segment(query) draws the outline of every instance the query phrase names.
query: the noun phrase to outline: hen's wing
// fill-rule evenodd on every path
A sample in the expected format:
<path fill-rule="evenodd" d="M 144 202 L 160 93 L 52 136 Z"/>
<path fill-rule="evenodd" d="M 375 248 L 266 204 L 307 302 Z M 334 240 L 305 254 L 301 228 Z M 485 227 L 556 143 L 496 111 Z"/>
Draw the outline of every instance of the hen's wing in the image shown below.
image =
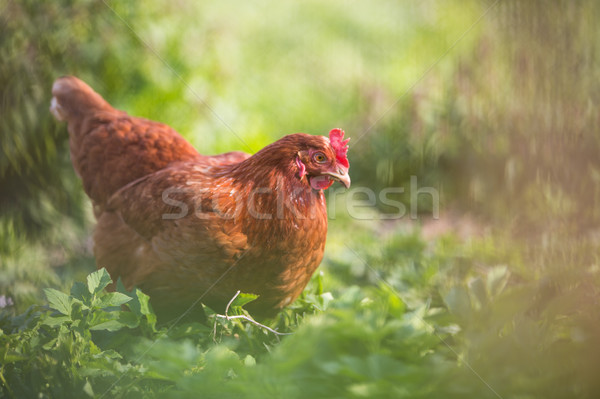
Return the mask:
<path fill-rule="evenodd" d="M 99 217 L 94 237 L 95 251 L 98 267 L 106 267 L 114 281 L 120 276 L 127 287 L 138 286 L 150 295 L 155 308 L 180 309 L 194 302 L 202 296 L 202 301 L 208 304 L 220 304 L 231 298 L 233 287 L 224 287 L 227 272 L 243 255 L 247 247 L 247 237 L 241 230 L 241 225 L 230 218 L 233 202 L 225 198 L 220 198 L 213 192 L 215 181 L 212 175 L 215 167 L 196 163 L 180 163 L 151 174 L 127 185 L 110 198 L 104 211 Z M 178 287 L 177 293 L 173 291 L 173 287 Z"/>
<path fill-rule="evenodd" d="M 201 156 L 200 162 L 204 163 L 211 166 L 229 165 L 238 163 L 243 161 L 251 156 L 250 154 L 238 151 L 229 152 L 212 156 Z"/>

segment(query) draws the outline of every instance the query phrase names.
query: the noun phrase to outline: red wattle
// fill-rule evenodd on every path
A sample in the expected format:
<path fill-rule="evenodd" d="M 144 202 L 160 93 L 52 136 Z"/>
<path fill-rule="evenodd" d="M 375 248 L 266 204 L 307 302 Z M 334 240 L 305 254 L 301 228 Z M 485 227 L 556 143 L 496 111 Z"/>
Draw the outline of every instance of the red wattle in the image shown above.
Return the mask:
<path fill-rule="evenodd" d="M 329 188 L 334 182 L 328 177 L 330 176 L 322 175 L 321 176 L 317 176 L 309 178 L 310 184 L 313 189 L 317 190 L 321 190 Z"/>

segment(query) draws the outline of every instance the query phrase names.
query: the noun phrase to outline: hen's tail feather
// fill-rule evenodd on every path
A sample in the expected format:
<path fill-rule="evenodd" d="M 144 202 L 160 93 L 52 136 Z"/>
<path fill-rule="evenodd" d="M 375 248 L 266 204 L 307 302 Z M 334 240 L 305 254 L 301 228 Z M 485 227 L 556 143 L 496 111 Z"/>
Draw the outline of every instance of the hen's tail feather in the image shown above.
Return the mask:
<path fill-rule="evenodd" d="M 52 97 L 50 109 L 51 113 L 60 121 L 75 122 L 85 116 L 91 111 L 110 111 L 114 110 L 103 98 L 84 82 L 73 76 L 65 76 L 55 80 L 52 89 Z"/>

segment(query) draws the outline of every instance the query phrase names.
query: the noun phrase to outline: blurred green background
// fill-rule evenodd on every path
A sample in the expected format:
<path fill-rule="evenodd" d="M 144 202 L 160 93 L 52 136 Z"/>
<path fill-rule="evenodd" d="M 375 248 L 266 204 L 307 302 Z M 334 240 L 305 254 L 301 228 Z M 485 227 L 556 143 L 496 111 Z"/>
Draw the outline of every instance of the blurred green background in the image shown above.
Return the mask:
<path fill-rule="evenodd" d="M 302 131 L 319 135 L 341 126 L 351 138 L 349 155 L 353 186 L 371 188 L 404 187 L 396 199 L 418 211 L 416 217 L 395 218 L 389 205 L 381 202 L 366 210 L 370 217 L 359 220 L 349 217 L 343 205 L 348 194 L 338 194 L 322 270 L 325 290 L 333 293 L 333 308 L 305 320 L 294 337 L 286 338 L 258 368 L 242 371 L 233 391 L 303 397 L 296 389 L 310 382 L 312 396 L 347 397 L 512 397 L 597 397 L 600 352 L 599 274 L 600 208 L 600 3 L 589 1 L 363 1 L 149 2 L 0 0 L 0 296 L 13 304 L 3 310 L 14 315 L 43 300 L 42 287 L 65 289 L 94 269 L 90 233 L 94 223 L 89 203 L 69 162 L 67 127 L 54 121 L 48 111 L 52 80 L 68 73 L 82 78 L 117 108 L 171 125 L 205 154 L 236 150 L 254 152 L 286 134 Z M 416 176 L 419 187 L 432 187 L 440 193 L 440 219 L 433 218 L 432 196 L 422 194 L 411 202 L 411 176 Z M 201 376 L 176 386 L 185 393 L 216 380 Z M 244 381 L 257 383 L 244 391 Z"/>

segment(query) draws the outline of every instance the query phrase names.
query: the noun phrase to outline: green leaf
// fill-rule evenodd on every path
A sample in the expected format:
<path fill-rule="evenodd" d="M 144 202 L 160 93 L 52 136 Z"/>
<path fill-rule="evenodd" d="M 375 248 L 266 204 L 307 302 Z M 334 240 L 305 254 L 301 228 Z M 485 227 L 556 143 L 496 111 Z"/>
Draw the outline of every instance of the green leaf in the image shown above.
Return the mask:
<path fill-rule="evenodd" d="M 139 289 L 135 289 L 135 294 L 133 300 L 127 303 L 127 305 L 133 313 L 139 316 L 146 316 L 147 324 L 153 332 L 155 331 L 155 327 L 157 320 L 156 316 L 153 311 L 149 303 L 150 297 L 145 294 Z"/>
<path fill-rule="evenodd" d="M 317 285 L 316 290 L 316 294 L 319 295 L 323 294 L 324 290 L 323 285 L 323 275 L 324 275 L 323 271 L 319 271 L 316 278 Z"/>
<path fill-rule="evenodd" d="M 105 308 L 110 307 L 119 306 L 128 302 L 134 299 L 122 293 L 116 292 L 111 292 L 103 295 L 97 299 L 94 305 L 100 308 Z"/>
<path fill-rule="evenodd" d="M 82 302 L 90 304 L 89 303 L 90 298 L 91 300 L 91 295 L 88 289 L 84 283 L 80 282 L 75 282 L 72 287 L 70 292 L 71 296 L 82 301 Z"/>
<path fill-rule="evenodd" d="M 96 294 L 102 290 L 112 282 L 111 278 L 106 269 L 103 268 L 95 272 L 94 272 L 87 276 L 87 281 L 88 289 L 91 294 Z"/>
<path fill-rule="evenodd" d="M 130 311 L 123 311 L 119 313 L 118 321 L 123 324 L 129 328 L 134 328 L 138 326 L 140 322 L 139 318 L 137 315 Z"/>
<path fill-rule="evenodd" d="M 133 312 L 138 315 L 142 315 L 140 301 L 135 289 L 128 291 L 125 287 L 123 283 L 121 278 L 119 277 L 116 284 L 116 291 L 125 295 L 133 299 L 127 303 L 128 308 Z"/>
<path fill-rule="evenodd" d="M 69 316 L 71 310 L 72 298 L 66 294 L 55 289 L 49 288 L 45 288 L 44 291 L 49 303 L 50 307 L 54 309 L 67 316 Z"/>
<path fill-rule="evenodd" d="M 156 332 L 156 328 L 157 318 L 155 314 L 154 313 L 150 313 L 146 315 L 147 323 L 147 324 L 150 328 L 152 331 Z"/>
<path fill-rule="evenodd" d="M 136 289 L 135 293 L 139 302 L 140 308 L 140 312 L 142 315 L 146 315 L 153 314 L 153 312 L 149 303 L 150 297 L 142 292 L 141 290 L 137 289 Z"/>
<path fill-rule="evenodd" d="M 116 285 L 117 292 L 121 293 L 133 299 L 127 303 L 127 305 L 131 311 L 138 315 L 146 315 L 152 313 L 149 303 L 149 297 L 138 289 L 134 289 L 130 291 L 127 290 L 123 284 L 121 279 L 119 278 Z"/>
<path fill-rule="evenodd" d="M 90 330 L 102 330 L 115 331 L 119 330 L 124 327 L 126 326 L 118 320 L 116 319 L 112 319 L 114 320 L 109 320 L 98 324 L 94 326 L 90 327 Z"/>
<path fill-rule="evenodd" d="M 50 326 L 54 326 L 59 325 L 67 321 L 69 321 L 72 319 L 68 316 L 61 316 L 55 317 L 49 316 L 44 320 L 42 324 Z"/>
<path fill-rule="evenodd" d="M 254 294 L 240 293 L 235 299 L 232 303 L 230 307 L 241 307 L 257 299 L 258 297 L 259 296 Z"/>
<path fill-rule="evenodd" d="M 150 298 L 140 290 L 136 289 L 129 291 L 125 288 L 120 278 L 119 278 L 116 285 L 117 291 L 132 298 L 132 300 L 126 303 L 127 307 L 131 310 L 131 316 L 125 314 L 129 312 L 122 312 L 122 317 L 121 321 L 126 325 L 131 328 L 137 327 L 141 321 L 141 316 L 146 316 L 147 324 L 153 332 L 155 329 L 157 319 L 149 303 Z"/>
<path fill-rule="evenodd" d="M 43 349 L 50 350 L 54 347 L 58 340 L 58 338 L 55 338 L 46 343 L 42 346 Z"/>

